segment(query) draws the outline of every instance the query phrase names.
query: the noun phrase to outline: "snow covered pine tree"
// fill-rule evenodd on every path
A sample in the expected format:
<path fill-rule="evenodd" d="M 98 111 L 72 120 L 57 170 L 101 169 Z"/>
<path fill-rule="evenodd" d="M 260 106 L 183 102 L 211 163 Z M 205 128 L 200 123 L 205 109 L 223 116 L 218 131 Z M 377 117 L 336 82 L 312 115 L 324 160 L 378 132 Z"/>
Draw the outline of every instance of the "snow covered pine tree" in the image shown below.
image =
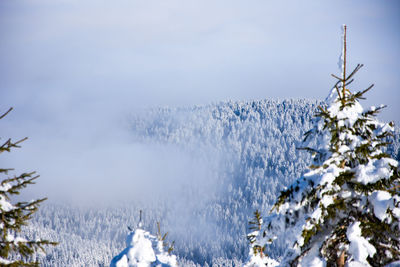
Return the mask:
<path fill-rule="evenodd" d="M 265 254 L 266 242 L 260 243 L 258 237 L 262 228 L 263 220 L 261 215 L 257 209 L 254 213 L 254 217 L 252 221 L 249 222 L 250 226 L 250 230 L 254 230 L 246 236 L 250 244 L 250 259 L 249 263 L 244 266 L 254 266 L 278 266 L 279 262 L 269 257 Z"/>
<path fill-rule="evenodd" d="M 39 177 L 35 172 L 28 173 L 24 173 L 18 176 L 8 177 L 8 172 L 14 169 L 0 168 L 0 174 L 5 176 L 0 184 L 0 228 L 1 232 L 0 237 L 0 266 L 39 266 L 39 263 L 33 259 L 34 253 L 39 249 L 44 251 L 43 245 L 56 245 L 56 243 L 45 240 L 28 240 L 22 237 L 18 236 L 22 226 L 27 224 L 27 221 L 31 218 L 32 214 L 36 212 L 40 203 L 47 199 L 46 198 L 27 202 L 18 202 L 15 204 L 10 203 L 10 196 L 19 194 L 20 190 L 30 184 L 33 184 L 35 179 Z M 10 138 L 0 146 L 0 153 L 9 152 L 13 148 L 18 148 L 20 143 L 28 139 L 25 138 L 14 143 Z M 11 107 L 7 112 L 0 116 L 0 119 L 4 118 L 12 109 Z"/>
<path fill-rule="evenodd" d="M 360 105 L 359 101 L 372 86 L 363 91 L 355 93 L 350 92 L 347 87 L 353 80 L 353 76 L 363 65 L 358 65 L 350 75 L 346 76 L 346 26 L 343 26 L 343 47 L 341 59 L 341 77 L 332 76 L 339 79 L 327 99 L 325 107 L 319 107 L 313 128 L 305 134 L 304 149 L 312 153 L 313 163 L 310 167 L 310 171 L 281 193 L 272 210 L 272 214 L 264 219 L 263 227 L 258 232 L 254 242 L 260 247 L 272 243 L 286 252 L 280 259 L 280 266 L 384 266 L 400 259 L 400 183 L 398 162 L 385 153 L 386 139 L 393 130 L 393 125 L 378 122 L 374 116 L 385 106 L 365 108 Z M 247 266 L 268 266 L 269 258 L 251 249 Z"/>
<path fill-rule="evenodd" d="M 174 241 L 170 246 L 166 241 L 167 234 L 161 234 L 160 225 L 159 223 L 157 224 L 158 228 L 157 236 L 153 236 L 148 232 L 142 229 L 142 223 L 140 219 L 137 229 L 130 232 L 126 239 L 126 248 L 118 255 L 113 258 L 109 267 L 177 267 L 176 256 L 171 254 L 173 249 Z M 167 251 L 164 251 L 166 247 Z"/>

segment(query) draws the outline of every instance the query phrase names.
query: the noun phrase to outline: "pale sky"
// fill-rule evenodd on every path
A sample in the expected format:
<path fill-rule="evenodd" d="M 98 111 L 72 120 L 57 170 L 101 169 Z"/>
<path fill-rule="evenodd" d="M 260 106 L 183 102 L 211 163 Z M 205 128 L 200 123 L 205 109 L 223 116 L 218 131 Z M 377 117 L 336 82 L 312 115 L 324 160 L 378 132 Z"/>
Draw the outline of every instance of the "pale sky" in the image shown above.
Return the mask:
<path fill-rule="evenodd" d="M 359 63 L 366 65 L 355 79 L 353 90 L 361 90 L 374 83 L 375 87 L 367 96 L 366 104 L 373 105 L 385 104 L 389 105 L 380 118 L 400 123 L 400 2 L 395 0 L 287 1 L 256 0 L 252 1 L 226 0 L 46 0 L 0 0 L 0 89 L 1 111 L 13 106 L 15 110 L 2 125 L 3 133 L 13 136 L 30 136 L 27 154 L 36 156 L 36 165 L 32 163 L 32 168 L 41 170 L 40 162 L 55 158 L 56 147 L 61 145 L 68 152 L 62 159 L 66 165 L 75 154 L 71 149 L 74 145 L 81 147 L 99 146 L 114 133 L 127 114 L 141 108 L 159 106 L 187 106 L 227 100 L 243 100 L 273 98 L 303 98 L 324 99 L 335 81 L 329 74 L 338 72 L 337 64 L 341 46 L 341 24 L 348 24 L 348 69 Z M 40 149 L 48 145 L 48 151 Z"/>
<path fill-rule="evenodd" d="M 366 64 L 358 77 L 360 86 L 376 83 L 376 89 L 369 94 L 369 98 L 378 104 L 389 104 L 385 118 L 398 121 L 400 93 L 400 3 L 396 1 L 274 1 L 262 0 L 250 1 L 172 0 L 158 1 L 118 0 L 114 1 L 98 0 L 1 0 L 0 5 L 0 88 L 3 105 L 21 106 L 35 112 L 57 110 L 67 111 L 81 105 L 97 103 L 109 108 L 122 105 L 129 110 L 129 106 L 180 105 L 204 104 L 229 99 L 238 100 L 272 98 L 325 98 L 334 80 L 329 74 L 337 72 L 337 59 L 340 51 L 340 25 L 348 24 L 349 54 L 350 69 L 358 63 Z"/>

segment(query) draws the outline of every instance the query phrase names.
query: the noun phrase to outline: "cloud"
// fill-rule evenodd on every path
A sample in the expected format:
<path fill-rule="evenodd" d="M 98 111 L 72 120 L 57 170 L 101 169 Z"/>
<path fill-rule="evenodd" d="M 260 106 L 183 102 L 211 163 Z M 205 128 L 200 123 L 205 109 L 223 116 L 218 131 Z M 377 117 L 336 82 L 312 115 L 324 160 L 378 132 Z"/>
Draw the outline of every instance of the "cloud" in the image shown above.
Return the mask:
<path fill-rule="evenodd" d="M 198 204 L 206 202 L 209 196 L 214 197 L 217 191 L 215 173 L 210 172 L 216 168 L 208 162 L 189 152 L 172 145 L 165 145 L 145 142 L 141 143 L 133 141 L 128 130 L 121 127 L 121 121 L 110 120 L 106 117 L 95 118 L 92 113 L 88 118 L 84 113 L 79 119 L 75 116 L 75 120 L 54 121 L 49 125 L 30 123 L 32 136 L 25 142 L 21 148 L 3 156 L 2 165 L 15 168 L 15 174 L 36 170 L 41 176 L 37 184 L 25 190 L 24 198 L 37 198 L 45 196 L 49 197 L 52 202 L 65 201 L 83 205 L 97 203 L 109 204 L 129 201 L 151 203 L 158 201 L 181 201 L 190 199 Z M 12 122 L 12 116 L 1 123 L 13 132 L 21 127 Z M 186 191 L 192 192 L 190 198 L 186 195 Z M 62 132 L 56 129 L 65 129 Z M 218 156 L 213 153 L 213 158 Z M 56 130 L 50 128 L 55 126 Z"/>

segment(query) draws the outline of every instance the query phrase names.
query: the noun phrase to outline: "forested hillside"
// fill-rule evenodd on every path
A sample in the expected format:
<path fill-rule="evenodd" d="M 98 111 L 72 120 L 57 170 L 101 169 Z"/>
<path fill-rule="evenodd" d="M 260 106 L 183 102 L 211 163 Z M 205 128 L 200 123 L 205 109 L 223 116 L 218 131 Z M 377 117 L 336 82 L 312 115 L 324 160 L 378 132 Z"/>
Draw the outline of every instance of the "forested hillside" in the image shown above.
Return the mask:
<path fill-rule="evenodd" d="M 162 193 L 162 188 L 156 188 L 154 197 L 139 199 L 133 198 L 117 205 L 106 207 L 88 208 L 54 204 L 43 205 L 27 229 L 30 235 L 38 228 L 41 237 L 58 241 L 59 245 L 48 250 L 49 254 L 42 260 L 45 266 L 107 266 L 114 255 L 123 249 L 128 226 L 135 226 L 138 221 L 139 210 L 143 208 L 145 227 L 155 233 L 156 222 L 160 221 L 165 231 L 169 231 L 169 240 L 175 240 L 175 253 L 184 267 L 196 263 L 203 266 L 207 264 L 218 266 L 223 263 L 236 266 L 248 256 L 248 249 L 246 237 L 248 221 L 254 210 L 267 211 L 281 189 L 293 182 L 295 178 L 301 175 L 310 163 L 310 158 L 307 153 L 297 150 L 304 132 L 311 128 L 313 115 L 320 102 L 315 100 L 301 100 L 266 100 L 242 102 L 229 102 L 185 108 L 159 108 L 143 111 L 130 116 L 129 129 L 132 135 L 132 142 L 151 147 L 164 147 L 169 150 L 178 151 L 184 158 L 189 157 L 200 166 L 195 173 L 186 172 L 187 176 L 178 178 L 176 189 Z M 400 154 L 400 135 L 397 127 L 393 143 L 387 151 L 399 160 Z M 160 182 L 153 187 L 163 187 L 163 177 L 159 177 Z M 281 251 L 269 251 L 275 256 Z"/>

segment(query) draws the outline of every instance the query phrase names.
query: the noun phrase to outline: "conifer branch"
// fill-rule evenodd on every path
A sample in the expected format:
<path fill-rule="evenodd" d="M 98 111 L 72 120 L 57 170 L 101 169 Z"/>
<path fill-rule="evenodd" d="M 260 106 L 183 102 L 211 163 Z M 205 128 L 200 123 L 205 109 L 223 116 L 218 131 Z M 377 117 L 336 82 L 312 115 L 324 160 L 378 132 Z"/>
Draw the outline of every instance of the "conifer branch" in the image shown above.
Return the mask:
<path fill-rule="evenodd" d="M 354 80 L 355 79 L 352 79 L 347 82 L 347 86 L 351 84 Z"/>
<path fill-rule="evenodd" d="M 11 148 L 19 148 L 21 147 L 17 145 L 28 139 L 27 137 L 24 138 L 14 143 L 11 142 L 11 138 L 8 139 L 4 144 L 0 146 L 0 153 L 4 152 L 5 151 L 10 152 Z"/>
<path fill-rule="evenodd" d="M 13 109 L 11 106 L 5 113 L 0 116 L 0 119 L 4 118 L 7 114 L 13 110 Z"/>
<path fill-rule="evenodd" d="M 9 138 L 4 144 L 0 146 L 0 151 L 1 153 L 4 149 L 5 151 L 7 147 L 8 147 L 11 140 L 11 138 Z"/>
<path fill-rule="evenodd" d="M 340 94 L 339 88 L 335 85 L 335 88 L 336 90 L 340 101 L 343 102 L 342 98 Z"/>
<path fill-rule="evenodd" d="M 397 185 L 387 190 L 390 192 L 394 192 L 394 193 L 398 192 L 398 189 L 400 189 L 400 185 Z"/>
<path fill-rule="evenodd" d="M 362 96 L 371 89 L 373 88 L 374 84 L 371 85 L 366 89 L 362 91 L 357 92 L 356 94 L 352 95 L 350 99 L 353 101 L 356 99 L 366 99 Z"/>
<path fill-rule="evenodd" d="M 347 78 L 347 80 L 351 79 L 358 71 L 359 70 L 363 67 L 363 64 L 357 64 L 357 66 L 355 68 Z"/>

